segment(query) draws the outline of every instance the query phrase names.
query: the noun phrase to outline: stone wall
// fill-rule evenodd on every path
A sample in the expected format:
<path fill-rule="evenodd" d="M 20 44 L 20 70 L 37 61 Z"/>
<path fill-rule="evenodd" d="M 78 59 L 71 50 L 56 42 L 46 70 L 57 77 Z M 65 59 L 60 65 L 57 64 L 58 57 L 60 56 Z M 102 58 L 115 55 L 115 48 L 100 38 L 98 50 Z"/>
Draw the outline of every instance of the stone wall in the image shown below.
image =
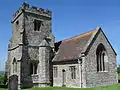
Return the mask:
<path fill-rule="evenodd" d="M 19 45 L 17 44 L 19 44 L 23 41 L 21 39 L 22 37 L 20 32 L 22 31 L 23 27 L 23 14 L 22 14 L 13 22 L 12 23 L 12 36 L 10 40 L 10 47 L 13 48 L 17 46 Z M 18 25 L 17 26 L 17 24 L 18 24 Z"/>
<path fill-rule="evenodd" d="M 26 39 L 26 41 L 28 45 L 33 46 L 39 46 L 39 45 L 44 38 L 49 37 L 49 34 L 51 34 L 51 19 L 49 18 L 44 17 L 34 14 L 29 13 L 25 13 L 25 33 L 27 41 Z M 34 20 L 37 20 L 42 21 L 42 24 L 39 31 L 35 31 L 34 28 Z"/>
<path fill-rule="evenodd" d="M 86 83 L 87 87 L 91 87 L 102 86 L 113 84 L 116 84 L 118 79 L 117 77 L 117 73 L 116 70 L 117 72 L 116 61 L 116 56 L 113 50 L 103 34 L 101 30 L 100 32 L 95 40 L 91 46 L 91 47 L 86 57 L 85 56 L 86 70 L 86 77 L 87 75 L 86 79 Z M 96 52 L 97 46 L 101 43 L 102 43 L 106 49 L 108 57 L 108 71 L 102 72 L 97 72 L 97 63 L 96 56 Z"/>
<path fill-rule="evenodd" d="M 28 87 L 33 85 L 36 86 L 40 86 L 41 81 L 43 78 L 42 79 L 40 75 L 44 75 L 45 74 L 44 78 L 47 80 L 47 77 L 49 81 L 49 76 L 48 74 L 46 76 L 46 72 L 47 73 L 49 73 L 49 69 L 45 69 L 45 71 L 43 72 L 38 72 L 44 69 L 43 68 L 49 67 L 49 63 L 50 57 L 46 54 L 50 53 L 49 50 L 47 49 L 48 51 L 46 51 L 46 49 L 40 52 L 39 50 L 40 46 L 40 44 L 45 38 L 50 37 L 51 40 L 47 42 L 50 43 L 52 43 L 50 42 L 54 40 L 53 39 L 55 38 L 51 37 L 51 18 L 47 18 L 42 16 L 43 15 L 36 15 L 35 13 L 31 13 L 25 12 L 24 14 L 24 18 L 25 22 L 24 27 L 25 31 L 24 32 L 23 43 L 24 41 L 23 46 L 24 44 L 23 48 L 22 69 L 22 80 L 21 78 L 23 85 L 23 87 Z M 30 74 L 30 63 L 34 61 L 35 62 L 39 62 L 38 64 L 38 68 L 37 73 L 38 71 L 37 75 L 38 73 L 38 79 L 37 83 L 33 81 L 32 82 L 32 78 Z M 42 24 L 39 31 L 35 31 L 34 28 L 34 20 L 37 20 L 42 21 Z M 40 57 L 46 57 L 41 60 Z M 39 66 L 44 66 L 41 68 L 39 68 Z M 43 54 L 43 56 L 40 56 L 40 54 Z M 45 81 L 44 84 L 45 84 L 45 82 L 47 83 L 48 81 Z M 45 61 L 41 63 L 42 60 Z M 49 44 L 48 46 L 50 46 Z"/>
<path fill-rule="evenodd" d="M 62 74 L 64 73 L 62 71 L 64 68 L 65 72 L 65 86 L 68 87 L 90 87 L 101 86 L 105 85 L 116 84 L 118 79 L 117 77 L 116 56 L 113 50 L 101 31 L 100 32 L 97 37 L 92 44 L 88 53 L 84 58 L 82 65 L 82 67 L 79 66 L 79 63 L 61 63 L 53 64 L 53 68 L 55 65 L 58 69 L 58 75 L 55 79 L 55 77 L 52 78 L 52 60 L 54 53 L 54 48 L 55 38 L 52 33 L 52 27 L 51 23 L 52 18 L 51 15 L 51 11 L 42 9 L 43 8 L 38 8 L 33 6 L 29 8 L 29 4 L 24 3 L 20 9 L 14 14 L 12 22 L 12 26 L 13 28 L 12 33 L 12 37 L 9 44 L 8 51 L 8 59 L 6 63 L 6 72 L 9 78 L 10 75 L 17 74 L 18 76 L 18 84 L 22 87 L 43 86 L 51 86 L 53 81 L 53 86 L 62 86 L 63 84 L 63 78 Z M 104 72 L 97 72 L 96 51 L 97 47 L 101 42 L 105 47 L 107 52 L 108 58 L 108 71 Z M 31 61 L 38 62 L 38 67 L 37 74 L 32 76 L 31 74 L 30 76 L 30 65 Z M 35 31 L 34 28 L 34 21 L 37 20 L 42 21 L 42 23 L 39 31 Z M 71 66 L 75 66 L 76 70 L 76 79 L 71 79 L 70 65 Z M 12 64 L 15 57 L 17 64 L 17 72 L 13 74 L 13 66 Z M 34 83 L 33 78 L 34 76 L 36 80 L 37 79 L 39 80 L 38 81 Z M 81 67 L 82 73 L 80 73 L 80 69 Z M 42 47 L 41 45 L 42 42 Z"/>
<path fill-rule="evenodd" d="M 16 74 L 18 74 L 19 78 L 18 79 L 20 85 L 21 83 L 21 87 L 32 87 L 33 85 L 39 86 L 35 83 L 34 85 L 33 83 L 32 78 L 33 78 L 31 74 L 30 76 L 30 63 L 34 61 L 34 62 L 38 61 L 37 62 L 41 61 L 39 59 L 40 52 L 41 53 L 45 54 L 45 58 L 43 58 L 44 63 L 39 63 L 40 66 L 44 64 L 45 70 L 45 72 L 39 72 L 36 74 L 45 74 L 45 78 L 49 78 L 49 68 L 47 67 L 51 66 L 51 65 L 49 61 L 53 58 L 51 58 L 51 54 L 53 54 L 52 48 L 53 49 L 54 47 L 55 39 L 53 35 L 52 36 L 51 19 L 51 11 L 42 9 L 43 8 L 39 8 L 32 6 L 33 7 L 29 7 L 29 4 L 25 3 L 23 3 L 23 4 L 16 12 L 13 16 L 12 25 L 13 28 L 12 33 L 12 38 L 10 39 L 8 55 L 8 59 L 6 63 L 6 72 L 8 76 L 14 74 L 13 72 L 12 74 L 13 69 L 12 65 L 12 61 L 15 57 L 16 59 L 18 64 L 17 66 L 17 70 L 18 70 Z M 50 51 L 46 47 L 45 51 L 41 52 L 39 50 L 40 44 L 42 40 L 44 40 L 45 39 L 49 40 L 47 41 L 49 45 L 48 46 L 50 47 Z M 42 21 L 41 27 L 40 27 L 39 31 L 35 31 L 34 28 L 34 21 L 37 20 Z M 36 78 L 35 76 L 39 76 L 37 75 L 33 76 Z M 40 67 L 39 70 L 41 69 Z M 40 83 L 39 81 L 38 83 Z"/>
<path fill-rule="evenodd" d="M 63 64 L 59 65 L 53 65 L 53 67 L 57 67 L 58 76 L 57 77 L 53 77 L 53 86 L 57 86 L 61 87 L 63 84 L 63 73 L 62 75 L 63 71 L 62 73 L 63 68 L 65 71 L 65 86 L 68 87 L 76 87 L 74 88 L 79 87 L 80 87 L 81 83 L 79 69 L 79 64 Z M 72 79 L 71 76 L 70 66 L 75 66 L 76 70 L 76 79 Z M 54 74 L 54 73 L 53 72 L 53 74 Z"/>

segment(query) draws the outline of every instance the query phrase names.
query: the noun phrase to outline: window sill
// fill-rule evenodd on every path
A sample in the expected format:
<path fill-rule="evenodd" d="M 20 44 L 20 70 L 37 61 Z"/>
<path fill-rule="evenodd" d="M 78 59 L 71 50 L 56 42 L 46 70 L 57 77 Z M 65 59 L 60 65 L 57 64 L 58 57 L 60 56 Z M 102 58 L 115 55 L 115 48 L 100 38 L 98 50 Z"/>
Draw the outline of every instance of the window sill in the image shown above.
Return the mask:
<path fill-rule="evenodd" d="M 17 74 L 19 73 L 15 72 L 10 75 L 19 75 Z"/>
<path fill-rule="evenodd" d="M 102 73 L 107 72 L 109 71 L 99 71 L 96 73 Z"/>
<path fill-rule="evenodd" d="M 54 77 L 52 78 L 56 78 L 58 77 Z"/>
<path fill-rule="evenodd" d="M 35 82 L 39 81 L 39 77 L 38 74 L 32 74 L 31 77 L 33 82 Z"/>
<path fill-rule="evenodd" d="M 31 74 L 31 76 L 38 76 L 38 74 Z"/>

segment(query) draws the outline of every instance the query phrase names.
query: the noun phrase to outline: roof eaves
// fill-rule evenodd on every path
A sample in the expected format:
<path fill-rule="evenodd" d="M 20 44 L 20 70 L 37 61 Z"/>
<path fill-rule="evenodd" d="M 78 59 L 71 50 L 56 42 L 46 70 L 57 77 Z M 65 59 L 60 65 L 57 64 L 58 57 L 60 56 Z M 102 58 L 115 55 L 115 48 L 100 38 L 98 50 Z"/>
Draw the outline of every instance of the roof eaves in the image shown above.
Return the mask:
<path fill-rule="evenodd" d="M 111 44 L 106 36 L 102 30 L 101 30 L 107 41 L 115 54 L 116 56 L 117 54 L 113 48 Z"/>
<path fill-rule="evenodd" d="M 93 34 L 85 46 L 82 52 L 83 53 L 85 54 L 90 45 L 94 38 L 101 28 L 96 28 L 96 32 L 94 33 Z"/>

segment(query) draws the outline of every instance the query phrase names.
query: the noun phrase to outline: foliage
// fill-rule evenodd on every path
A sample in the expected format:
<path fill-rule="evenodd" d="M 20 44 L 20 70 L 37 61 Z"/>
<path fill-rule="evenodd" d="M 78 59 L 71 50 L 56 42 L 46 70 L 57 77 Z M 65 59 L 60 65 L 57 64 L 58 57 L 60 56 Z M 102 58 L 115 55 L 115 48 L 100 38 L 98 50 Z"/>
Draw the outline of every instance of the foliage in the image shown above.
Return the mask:
<path fill-rule="evenodd" d="M 0 84 L 4 84 L 4 75 L 0 75 Z"/>
<path fill-rule="evenodd" d="M 120 64 L 117 68 L 117 72 L 120 73 Z"/>
<path fill-rule="evenodd" d="M 5 72 L 4 77 L 4 83 L 6 86 L 7 80 L 7 76 Z"/>
<path fill-rule="evenodd" d="M 4 75 L 4 71 L 0 71 L 0 75 Z"/>
<path fill-rule="evenodd" d="M 0 86 L 2 84 L 3 85 L 4 84 L 5 85 L 7 81 L 7 78 L 6 73 L 5 75 L 3 71 L 0 75 Z"/>

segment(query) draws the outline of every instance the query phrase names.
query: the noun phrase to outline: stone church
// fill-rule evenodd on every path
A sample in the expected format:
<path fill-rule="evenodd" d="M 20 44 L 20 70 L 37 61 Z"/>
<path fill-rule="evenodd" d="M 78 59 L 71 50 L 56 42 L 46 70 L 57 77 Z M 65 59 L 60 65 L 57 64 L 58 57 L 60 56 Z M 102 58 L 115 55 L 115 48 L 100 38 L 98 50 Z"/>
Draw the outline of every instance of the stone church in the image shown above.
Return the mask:
<path fill-rule="evenodd" d="M 117 75 L 116 56 L 117 55 L 115 51 L 104 33 L 101 28 L 97 28 L 93 30 L 79 35 L 74 37 L 70 38 L 57 42 L 55 42 L 55 38 L 53 34 L 52 33 L 52 12 L 49 10 L 45 10 L 41 8 L 38 8 L 34 6 L 29 6 L 29 4 L 25 3 L 23 3 L 13 16 L 12 25 L 12 36 L 10 40 L 9 39 L 8 50 L 8 59 L 6 62 L 6 74 L 8 78 L 13 75 L 17 75 L 18 77 L 18 83 L 19 87 L 43 87 L 47 86 L 72 87 L 84 88 L 89 87 L 94 87 L 107 85 L 116 84 L 118 79 Z"/>

